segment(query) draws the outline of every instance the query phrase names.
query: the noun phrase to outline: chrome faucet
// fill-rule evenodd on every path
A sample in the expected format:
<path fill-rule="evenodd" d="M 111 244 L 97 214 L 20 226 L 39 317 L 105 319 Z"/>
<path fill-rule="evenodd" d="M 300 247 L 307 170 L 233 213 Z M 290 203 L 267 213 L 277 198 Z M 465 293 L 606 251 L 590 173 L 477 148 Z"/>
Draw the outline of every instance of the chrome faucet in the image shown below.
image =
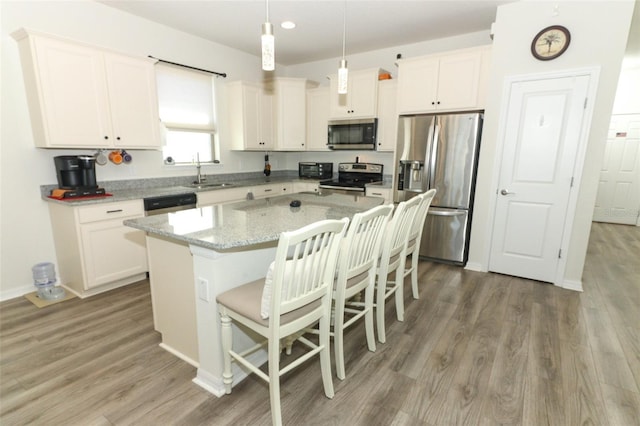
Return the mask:
<path fill-rule="evenodd" d="M 206 176 L 201 175 L 201 164 L 199 158 L 199 153 L 197 153 L 196 164 L 196 170 L 197 168 L 196 176 L 196 180 L 193 182 L 196 184 L 200 184 L 206 181 Z"/>

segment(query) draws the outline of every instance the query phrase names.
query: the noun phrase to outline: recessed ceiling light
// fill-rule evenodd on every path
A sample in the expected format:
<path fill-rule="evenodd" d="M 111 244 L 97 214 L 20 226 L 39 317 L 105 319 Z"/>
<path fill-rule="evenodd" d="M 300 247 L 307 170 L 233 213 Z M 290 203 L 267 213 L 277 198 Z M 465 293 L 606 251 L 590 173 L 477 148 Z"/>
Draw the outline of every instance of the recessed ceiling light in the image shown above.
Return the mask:
<path fill-rule="evenodd" d="M 292 29 L 296 27 L 296 25 L 294 22 L 290 21 L 285 21 L 281 23 L 281 28 L 286 29 Z"/>

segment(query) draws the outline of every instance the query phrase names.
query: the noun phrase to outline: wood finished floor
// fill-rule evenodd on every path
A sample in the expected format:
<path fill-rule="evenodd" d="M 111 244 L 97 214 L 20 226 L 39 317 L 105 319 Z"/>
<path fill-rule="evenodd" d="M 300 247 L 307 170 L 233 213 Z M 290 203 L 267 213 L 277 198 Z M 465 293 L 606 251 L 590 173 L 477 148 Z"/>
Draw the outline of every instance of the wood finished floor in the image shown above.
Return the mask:
<path fill-rule="evenodd" d="M 367 352 L 363 326 L 347 332 L 346 381 L 334 380 L 336 395 L 332 401 L 323 396 L 318 360 L 314 360 L 282 379 L 283 420 L 286 425 L 585 425 L 640 426 L 640 227 L 594 223 L 583 278 L 583 294 L 524 279 L 469 271 L 445 265 L 425 262 L 420 267 L 421 299 L 413 300 L 406 290 L 406 321 L 396 322 L 392 303 L 387 311 L 387 344 L 379 344 L 376 353 Z M 261 425 L 270 423 L 268 387 L 259 379 L 250 377 L 223 398 L 215 398 L 191 382 L 196 369 L 159 348 L 160 337 L 153 329 L 149 289 L 147 281 L 84 300 L 75 299 L 39 310 L 23 297 L 0 303 L 0 425 Z"/>

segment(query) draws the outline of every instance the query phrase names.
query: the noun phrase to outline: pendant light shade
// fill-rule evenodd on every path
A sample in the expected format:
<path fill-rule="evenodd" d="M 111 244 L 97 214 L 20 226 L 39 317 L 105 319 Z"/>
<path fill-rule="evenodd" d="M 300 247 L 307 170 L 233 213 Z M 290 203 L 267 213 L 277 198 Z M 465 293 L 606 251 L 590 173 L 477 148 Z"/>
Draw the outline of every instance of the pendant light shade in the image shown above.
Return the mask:
<path fill-rule="evenodd" d="M 275 41 L 273 33 L 273 25 L 269 22 L 265 22 L 262 26 L 262 34 L 261 38 L 262 52 L 262 69 L 266 71 L 273 71 L 275 68 Z"/>
<path fill-rule="evenodd" d="M 344 5 L 343 18 L 343 39 L 342 54 L 342 58 L 339 64 L 338 75 L 338 94 L 346 94 L 348 89 L 348 75 L 347 62 L 345 58 L 346 42 L 346 0 L 345 1 Z"/>
<path fill-rule="evenodd" d="M 266 22 L 262 26 L 261 44 L 262 48 L 262 69 L 265 71 L 273 71 L 275 68 L 275 42 L 273 30 L 273 25 L 269 21 L 269 7 L 268 0 L 266 0 Z"/>
<path fill-rule="evenodd" d="M 338 94 L 346 94 L 348 86 L 348 74 L 347 61 L 344 59 L 342 59 L 339 64 L 338 75 Z"/>

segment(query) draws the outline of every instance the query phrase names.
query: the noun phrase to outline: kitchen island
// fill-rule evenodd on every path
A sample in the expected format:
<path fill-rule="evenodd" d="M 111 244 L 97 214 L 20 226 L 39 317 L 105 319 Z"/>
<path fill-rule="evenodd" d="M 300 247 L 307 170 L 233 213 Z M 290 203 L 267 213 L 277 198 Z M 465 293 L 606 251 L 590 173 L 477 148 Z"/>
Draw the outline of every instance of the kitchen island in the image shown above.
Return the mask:
<path fill-rule="evenodd" d="M 197 367 L 197 375 L 194 382 L 215 395 L 221 396 L 225 393 L 222 378 L 223 367 L 219 317 L 215 297 L 224 291 L 265 276 L 269 264 L 273 261 L 279 236 L 284 231 L 294 230 L 320 220 L 347 218 L 381 204 L 383 200 L 379 198 L 336 194 L 299 193 L 222 205 L 216 205 L 154 216 L 126 220 L 123 224 L 146 232 L 154 322 L 156 329 L 162 333 L 162 347 Z M 238 351 L 252 346 L 255 342 L 251 334 L 234 327 L 234 342 Z M 255 363 L 266 362 L 266 351 L 259 351 L 253 354 Z M 234 373 L 234 384 L 246 377 L 244 371 L 237 369 Z M 290 207 L 292 200 L 300 200 L 300 207 Z"/>

